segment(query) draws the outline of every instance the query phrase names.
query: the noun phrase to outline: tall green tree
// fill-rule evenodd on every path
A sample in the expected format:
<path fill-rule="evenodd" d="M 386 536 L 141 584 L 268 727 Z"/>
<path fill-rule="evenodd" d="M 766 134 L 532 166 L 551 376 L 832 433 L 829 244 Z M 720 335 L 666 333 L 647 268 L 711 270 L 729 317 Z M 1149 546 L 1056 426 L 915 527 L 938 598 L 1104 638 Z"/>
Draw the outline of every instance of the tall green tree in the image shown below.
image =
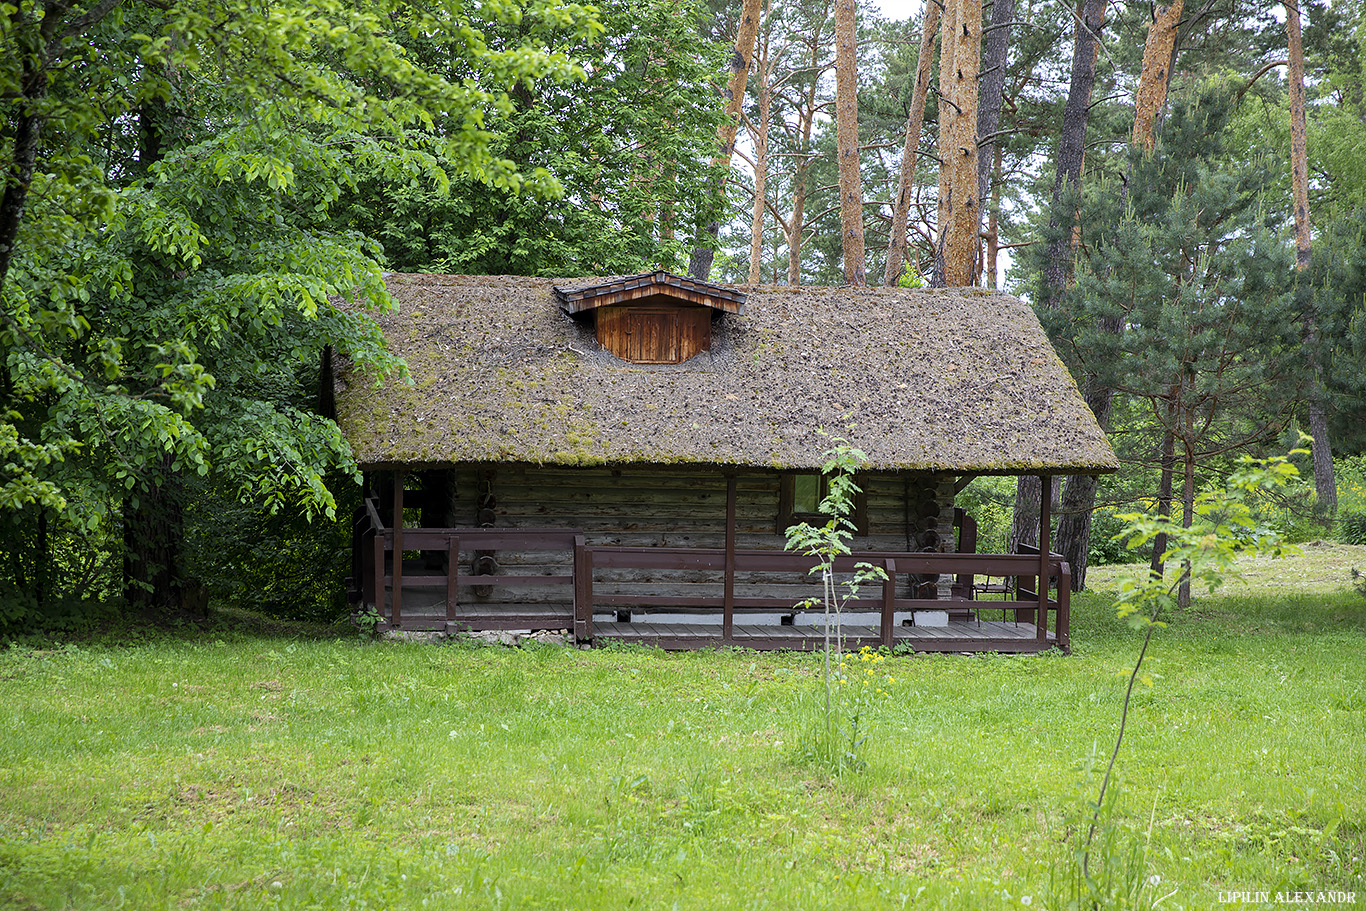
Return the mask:
<path fill-rule="evenodd" d="M 268 511 L 287 508 L 330 515 L 337 502 L 324 481 L 331 472 L 354 473 L 349 450 L 332 424 L 278 391 L 315 363 L 325 344 L 375 373 L 397 369 L 366 310 L 388 304 L 372 243 L 332 225 L 330 213 L 358 165 L 445 187 L 459 179 L 553 194 L 558 186 L 546 171 L 523 172 L 499 152 L 486 117 L 509 108 L 515 87 L 582 77 L 583 71 L 551 45 L 592 35 L 599 28 L 585 7 L 486 2 L 477 21 L 459 4 L 418 8 L 388 0 L 355 4 L 316 0 L 249 7 L 213 0 L 52 2 L 0 7 L 0 108 L 6 121 L 0 157 L 7 185 L 0 206 L 0 509 L 16 519 L 4 528 L 44 526 L 49 534 L 4 542 L 20 554 L 2 568 L 16 593 L 10 621 L 76 591 L 69 567 L 50 563 L 54 538 L 100 540 L 123 557 L 122 587 L 130 602 L 171 608 L 181 601 L 180 520 L 187 479 L 206 478 Z M 438 35 L 462 61 L 458 80 L 420 65 L 398 39 Z M 498 44 L 486 36 L 516 21 L 530 24 L 521 40 Z"/>
<path fill-rule="evenodd" d="M 484 125 L 496 135 L 491 149 L 526 174 L 551 174 L 563 191 L 552 195 L 493 185 L 471 176 L 457 178 L 449 188 L 437 181 L 387 174 L 382 166 L 369 166 L 333 209 L 337 227 L 358 231 L 381 242 L 387 267 L 396 271 L 565 276 L 623 274 L 658 267 L 682 271 L 692 248 L 703 241 L 696 230 L 714 219 L 720 173 L 712 164 L 716 131 L 722 121 L 722 101 L 709 82 L 727 53 L 724 44 L 699 37 L 701 9 L 689 0 L 611 0 L 597 5 L 602 31 L 558 44 L 587 73 L 582 80 L 517 84 L 509 94 L 507 108 L 490 111 Z M 413 56 L 449 80 L 458 80 L 465 63 L 450 42 L 423 35 L 420 41 L 406 41 Z M 502 43 L 519 43 L 536 37 L 529 19 L 492 29 Z"/>
<path fill-rule="evenodd" d="M 1292 289 L 1293 252 L 1264 209 L 1268 171 L 1263 161 L 1238 159 L 1227 144 L 1233 93 L 1217 86 L 1173 106 L 1150 153 L 1137 144 L 1130 151 L 1127 195 L 1105 181 L 1077 196 L 1082 241 L 1073 286 L 1065 292 L 1059 306 L 1042 312 L 1055 340 L 1079 368 L 1118 393 L 1146 406 L 1149 425 L 1160 429 L 1163 440 L 1162 489 L 1170 491 L 1179 482 L 1183 522 L 1188 527 L 1202 470 L 1277 439 L 1288 423 L 1295 399 L 1296 378 L 1292 354 L 1298 335 L 1298 316 Z"/>

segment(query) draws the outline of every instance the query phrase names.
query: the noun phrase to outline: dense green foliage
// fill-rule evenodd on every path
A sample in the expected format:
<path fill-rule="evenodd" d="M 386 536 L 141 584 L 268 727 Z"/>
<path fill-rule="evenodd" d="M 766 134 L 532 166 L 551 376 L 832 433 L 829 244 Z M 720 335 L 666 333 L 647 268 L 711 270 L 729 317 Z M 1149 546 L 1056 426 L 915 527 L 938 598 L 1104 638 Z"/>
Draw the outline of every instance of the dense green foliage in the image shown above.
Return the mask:
<path fill-rule="evenodd" d="M 1154 151 L 1131 150 L 1123 185 L 1102 180 L 1087 187 L 1080 203 L 1081 247 L 1075 278 L 1060 307 L 1042 314 L 1053 338 L 1079 374 L 1086 374 L 1134 402 L 1143 428 L 1172 442 L 1172 459 L 1191 476 L 1247 448 L 1277 443 L 1290 419 L 1294 397 L 1300 318 L 1292 291 L 1293 252 L 1266 222 L 1266 163 L 1255 158 L 1237 159 L 1226 146 L 1232 91 L 1218 85 L 1194 97 L 1178 99 L 1167 116 Z"/>
<path fill-rule="evenodd" d="M 397 271 L 564 276 L 623 274 L 661 267 L 680 271 L 700 226 L 712 218 L 713 185 L 721 173 L 710 164 L 718 118 L 717 97 L 710 80 L 721 67 L 723 46 L 697 38 L 700 12 L 689 3 L 670 0 L 615 0 L 595 5 L 603 34 L 556 45 L 587 72 L 583 80 L 514 86 L 505 109 L 491 112 L 484 125 L 498 135 L 492 148 L 522 170 L 544 169 L 557 179 L 562 192 L 552 196 L 528 194 L 469 178 L 455 180 L 449 188 L 364 167 L 336 210 L 336 222 L 380 241 L 387 266 Z M 453 79 L 463 65 L 449 43 L 423 36 L 411 53 Z M 522 19 L 493 30 L 502 41 L 526 40 L 530 20 Z"/>
<path fill-rule="evenodd" d="M 359 6 L 306 2 L 245 10 L 207 0 L 175 3 L 0 7 L 0 106 L 9 126 L 0 159 L 9 176 L 0 216 L 20 225 L 14 244 L 0 253 L 0 629 L 66 616 L 79 603 L 123 597 L 158 608 L 174 607 L 197 575 L 217 594 L 232 594 L 282 609 L 301 589 L 278 575 L 310 577 L 333 592 L 308 594 L 295 609 L 313 614 L 341 592 L 330 554 L 347 529 L 306 523 L 338 516 L 338 494 L 351 497 L 355 463 L 316 393 L 323 349 L 374 375 L 398 371 L 367 312 L 389 305 L 380 265 L 398 260 L 413 268 L 577 272 L 674 264 L 682 242 L 668 239 L 659 219 L 696 220 L 707 169 L 694 166 L 715 126 L 715 97 L 704 77 L 716 60 L 685 40 L 693 20 L 673 6 L 626 3 L 604 8 L 615 31 L 605 36 L 595 10 L 565 3 L 448 4 L 429 9 L 383 0 Z M 405 199 L 438 210 L 448 243 L 416 262 Z M 591 193 L 609 200 L 593 211 Z"/>

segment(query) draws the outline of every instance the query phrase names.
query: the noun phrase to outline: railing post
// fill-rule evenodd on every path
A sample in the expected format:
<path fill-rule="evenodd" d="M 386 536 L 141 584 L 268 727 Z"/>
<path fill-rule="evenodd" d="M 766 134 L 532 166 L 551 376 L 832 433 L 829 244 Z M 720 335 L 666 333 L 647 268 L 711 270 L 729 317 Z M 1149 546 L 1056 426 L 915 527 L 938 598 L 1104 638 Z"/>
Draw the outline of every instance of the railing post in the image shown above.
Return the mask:
<path fill-rule="evenodd" d="M 1039 545 L 1038 607 L 1036 629 L 1036 639 L 1041 642 L 1046 640 L 1049 581 L 1049 559 L 1051 555 L 1051 520 L 1052 476 L 1044 474 L 1041 478 L 1041 489 Z"/>
<path fill-rule="evenodd" d="M 447 634 L 455 633 L 458 617 L 458 589 L 460 536 L 450 535 L 447 539 L 447 583 L 446 608 Z"/>
<path fill-rule="evenodd" d="M 587 548 L 585 536 L 577 534 L 574 539 L 573 568 L 573 589 L 574 633 L 576 642 L 592 642 L 592 564 L 591 551 Z"/>
<path fill-rule="evenodd" d="M 886 575 L 882 585 L 883 595 L 881 613 L 880 641 L 882 645 L 889 648 L 893 645 L 895 597 L 896 566 L 895 561 L 889 559 L 884 561 L 884 568 Z"/>
<path fill-rule="evenodd" d="M 403 488 L 405 473 L 400 469 L 395 469 L 394 474 L 393 499 L 393 546 L 392 569 L 392 626 L 401 630 L 403 539 Z"/>
<path fill-rule="evenodd" d="M 1056 641 L 1064 653 L 1070 653 L 1070 606 L 1071 576 L 1069 563 L 1060 563 L 1059 568 L 1058 593 L 1058 612 L 1056 624 Z"/>

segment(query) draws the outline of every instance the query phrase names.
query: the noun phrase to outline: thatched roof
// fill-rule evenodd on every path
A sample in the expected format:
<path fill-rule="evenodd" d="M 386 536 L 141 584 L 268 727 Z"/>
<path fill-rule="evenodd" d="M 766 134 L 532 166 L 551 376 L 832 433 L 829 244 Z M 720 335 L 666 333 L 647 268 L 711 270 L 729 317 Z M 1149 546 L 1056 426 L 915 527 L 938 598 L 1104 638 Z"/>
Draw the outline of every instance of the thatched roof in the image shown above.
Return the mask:
<path fill-rule="evenodd" d="M 393 380 L 377 388 L 370 377 L 339 371 L 337 420 L 363 466 L 375 467 L 506 461 L 567 465 L 649 463 L 817 468 L 830 442 L 818 429 L 846 435 L 869 455 L 870 469 L 1012 474 L 1028 472 L 1087 473 L 1115 470 L 1117 462 L 1102 432 L 1029 307 L 1011 296 L 970 290 L 922 292 L 895 289 L 763 286 L 747 287 L 745 314 L 717 317 L 712 351 L 679 365 L 630 365 L 597 348 L 590 320 L 575 320 L 561 311 L 553 287 L 582 287 L 605 279 L 389 275 L 388 285 L 400 309 L 380 319 L 391 348 L 410 365 L 412 385 Z"/>

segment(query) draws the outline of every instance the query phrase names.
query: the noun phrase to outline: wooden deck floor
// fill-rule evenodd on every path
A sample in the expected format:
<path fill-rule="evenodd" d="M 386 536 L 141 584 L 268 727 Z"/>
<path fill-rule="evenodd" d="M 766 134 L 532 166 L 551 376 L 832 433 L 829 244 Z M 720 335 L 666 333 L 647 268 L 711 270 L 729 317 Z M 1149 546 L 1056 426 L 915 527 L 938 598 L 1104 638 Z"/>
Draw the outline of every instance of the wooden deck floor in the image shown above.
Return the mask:
<path fill-rule="evenodd" d="M 811 651 L 823 648 L 824 632 L 820 626 L 754 626 L 735 624 L 730 643 L 724 642 L 721 625 L 694 625 L 598 622 L 594 624 L 594 642 L 613 641 L 653 645 L 666 650 L 681 650 L 732 645 L 759 650 Z M 1049 630 L 1046 640 L 1039 641 L 1034 624 L 1005 621 L 953 621 L 945 627 L 916 626 L 895 628 L 893 636 L 895 645 L 908 646 L 918 652 L 997 652 L 1026 653 L 1043 651 L 1056 645 L 1055 635 Z M 844 626 L 846 649 L 880 645 L 879 629 L 871 626 Z"/>
<path fill-rule="evenodd" d="M 818 651 L 824 644 L 823 627 L 816 625 L 788 626 L 735 624 L 730 642 L 724 639 L 721 624 L 688 624 L 624 623 L 600 621 L 593 624 L 593 644 L 619 642 L 652 645 L 668 651 L 723 647 L 729 645 L 760 650 Z M 893 632 L 894 644 L 920 652 L 978 652 L 1033 653 L 1057 646 L 1055 634 L 1050 629 L 1045 640 L 1038 640 L 1033 623 L 992 620 L 951 620 L 947 626 L 897 626 Z M 499 618 L 498 622 L 477 622 L 470 625 L 482 629 L 571 629 L 572 619 L 522 616 Z M 881 645 L 878 627 L 845 625 L 845 648 Z M 404 617 L 403 629 L 411 631 L 445 631 L 448 627 L 443 615 L 408 615 Z M 381 623 L 381 629 L 389 629 L 388 623 Z"/>

